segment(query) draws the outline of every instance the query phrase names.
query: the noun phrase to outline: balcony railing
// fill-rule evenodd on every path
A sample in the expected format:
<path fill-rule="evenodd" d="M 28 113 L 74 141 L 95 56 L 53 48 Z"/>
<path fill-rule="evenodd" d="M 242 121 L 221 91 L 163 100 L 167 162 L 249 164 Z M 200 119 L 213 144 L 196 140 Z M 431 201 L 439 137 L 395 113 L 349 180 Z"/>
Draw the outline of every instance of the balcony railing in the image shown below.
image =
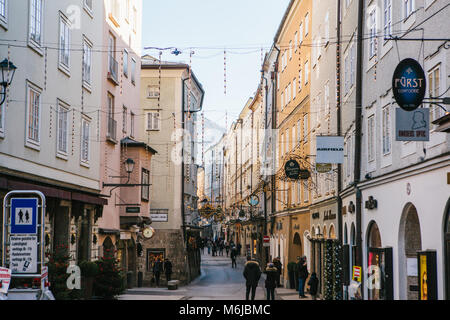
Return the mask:
<path fill-rule="evenodd" d="M 110 55 L 109 58 L 108 78 L 110 80 L 116 85 L 118 85 L 119 84 L 118 79 L 118 63 L 114 58 L 114 57 Z"/>
<path fill-rule="evenodd" d="M 107 139 L 115 143 L 117 143 L 117 138 L 116 134 L 117 130 L 117 121 L 110 117 L 108 117 L 108 124 L 107 129 L 108 127 L 107 134 Z"/>

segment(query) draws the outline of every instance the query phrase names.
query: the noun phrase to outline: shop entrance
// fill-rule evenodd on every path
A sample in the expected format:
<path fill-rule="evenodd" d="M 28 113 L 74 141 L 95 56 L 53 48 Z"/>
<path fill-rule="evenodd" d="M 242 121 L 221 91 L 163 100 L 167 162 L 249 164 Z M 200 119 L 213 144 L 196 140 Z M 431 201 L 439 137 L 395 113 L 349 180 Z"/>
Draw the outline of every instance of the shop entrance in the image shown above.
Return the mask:
<path fill-rule="evenodd" d="M 421 251 L 422 247 L 421 242 L 421 233 L 419 220 L 416 208 L 413 204 L 407 204 L 404 209 L 400 222 L 399 241 L 399 268 L 403 271 L 398 274 L 403 275 L 400 279 L 400 298 L 406 300 L 418 300 L 418 284 L 417 251 Z"/>

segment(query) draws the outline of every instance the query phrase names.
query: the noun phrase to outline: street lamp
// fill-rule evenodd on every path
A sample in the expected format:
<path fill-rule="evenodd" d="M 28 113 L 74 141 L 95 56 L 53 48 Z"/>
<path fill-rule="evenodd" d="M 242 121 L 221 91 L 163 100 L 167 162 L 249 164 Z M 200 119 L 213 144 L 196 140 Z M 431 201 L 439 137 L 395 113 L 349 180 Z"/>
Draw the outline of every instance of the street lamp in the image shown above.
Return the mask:
<path fill-rule="evenodd" d="M 126 171 L 128 175 L 128 178 L 134 169 L 134 165 L 135 163 L 133 159 L 129 158 L 124 162 Z"/>
<path fill-rule="evenodd" d="M 1 105 L 3 104 L 6 98 L 6 91 L 7 87 L 11 85 L 15 72 L 17 68 L 12 62 L 7 59 L 4 59 L 0 64 L 2 79 L 1 83 L 0 83 L 3 88 L 2 92 L 1 93 L 2 96 L 0 104 Z M 10 72 L 11 76 L 9 77 Z"/>

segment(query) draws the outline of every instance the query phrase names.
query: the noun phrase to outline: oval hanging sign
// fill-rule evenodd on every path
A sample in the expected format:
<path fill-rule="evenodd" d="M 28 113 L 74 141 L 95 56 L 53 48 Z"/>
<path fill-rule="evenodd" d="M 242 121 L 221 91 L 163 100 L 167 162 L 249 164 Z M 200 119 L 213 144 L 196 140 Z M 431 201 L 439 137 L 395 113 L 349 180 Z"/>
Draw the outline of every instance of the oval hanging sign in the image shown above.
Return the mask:
<path fill-rule="evenodd" d="M 407 111 L 413 111 L 421 105 L 425 96 L 426 88 L 426 79 L 424 71 L 420 64 L 416 60 L 409 58 L 402 60 L 396 68 L 393 75 L 392 86 L 395 99 L 398 105 L 403 109 Z"/>
<path fill-rule="evenodd" d="M 327 173 L 331 171 L 332 169 L 332 165 L 330 164 L 316 163 L 316 171 L 319 173 Z"/>
<path fill-rule="evenodd" d="M 286 176 L 290 179 L 296 180 L 299 178 L 300 172 L 300 166 L 298 162 L 294 160 L 290 160 L 286 162 L 285 167 L 285 172 Z"/>

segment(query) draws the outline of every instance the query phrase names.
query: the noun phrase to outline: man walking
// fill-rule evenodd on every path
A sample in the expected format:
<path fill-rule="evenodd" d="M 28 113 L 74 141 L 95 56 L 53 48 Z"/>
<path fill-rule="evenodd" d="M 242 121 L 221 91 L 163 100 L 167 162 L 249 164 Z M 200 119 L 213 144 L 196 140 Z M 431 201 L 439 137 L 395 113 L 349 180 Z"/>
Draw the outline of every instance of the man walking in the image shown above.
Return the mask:
<path fill-rule="evenodd" d="M 166 276 L 167 282 L 171 281 L 172 268 L 172 264 L 168 258 L 166 258 L 164 264 L 164 271 Z"/>
<path fill-rule="evenodd" d="M 156 286 L 159 287 L 160 281 L 160 274 L 162 270 L 163 266 L 161 261 L 159 257 L 155 262 L 153 268 L 153 273 L 155 278 Z"/>
<path fill-rule="evenodd" d="M 260 279 L 261 273 L 260 266 L 259 268 L 259 263 L 256 261 L 252 261 L 250 256 L 247 257 L 247 262 L 246 262 L 243 274 L 245 279 L 246 279 L 246 300 L 249 300 L 249 295 L 251 290 L 251 300 L 254 300 L 256 291 L 256 288 Z"/>
<path fill-rule="evenodd" d="M 225 247 L 227 258 L 229 256 L 230 246 L 228 242 L 225 243 Z"/>
<path fill-rule="evenodd" d="M 299 258 L 299 261 L 297 265 L 298 269 L 299 292 L 299 297 L 302 298 L 306 298 L 304 291 L 306 280 L 308 278 L 308 274 L 306 256 L 302 256 L 304 257 Z"/>
<path fill-rule="evenodd" d="M 237 251 L 235 246 L 233 246 L 231 250 L 230 257 L 232 261 L 232 268 L 236 268 L 237 266 L 236 261 Z"/>

